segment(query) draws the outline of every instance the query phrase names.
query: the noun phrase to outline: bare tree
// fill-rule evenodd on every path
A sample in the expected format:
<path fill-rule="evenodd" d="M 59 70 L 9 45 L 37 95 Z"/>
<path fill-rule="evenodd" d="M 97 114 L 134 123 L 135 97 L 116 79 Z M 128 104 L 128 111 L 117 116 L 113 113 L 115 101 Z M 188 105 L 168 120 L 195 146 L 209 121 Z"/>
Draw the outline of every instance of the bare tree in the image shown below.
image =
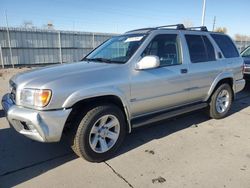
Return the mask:
<path fill-rule="evenodd" d="M 236 35 L 234 37 L 236 41 L 250 41 L 250 36 L 238 34 L 234 34 Z"/>
<path fill-rule="evenodd" d="M 227 33 L 227 31 L 228 31 L 226 27 L 217 27 L 215 30 L 215 32 Z"/>

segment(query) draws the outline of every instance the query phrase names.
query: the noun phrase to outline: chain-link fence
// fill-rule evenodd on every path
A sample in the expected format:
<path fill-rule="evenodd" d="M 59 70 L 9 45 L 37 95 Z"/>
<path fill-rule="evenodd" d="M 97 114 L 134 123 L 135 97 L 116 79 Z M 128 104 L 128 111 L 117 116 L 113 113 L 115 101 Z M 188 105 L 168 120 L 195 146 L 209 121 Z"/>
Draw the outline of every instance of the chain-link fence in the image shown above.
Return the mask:
<path fill-rule="evenodd" d="M 2 67 L 7 66 L 27 65 L 48 64 L 71 62 L 79 61 L 81 59 L 94 48 L 102 43 L 106 40 L 115 35 L 116 34 L 106 33 L 79 32 L 35 29 L 16 28 L 12 28 L 0 27 L 0 62 Z"/>

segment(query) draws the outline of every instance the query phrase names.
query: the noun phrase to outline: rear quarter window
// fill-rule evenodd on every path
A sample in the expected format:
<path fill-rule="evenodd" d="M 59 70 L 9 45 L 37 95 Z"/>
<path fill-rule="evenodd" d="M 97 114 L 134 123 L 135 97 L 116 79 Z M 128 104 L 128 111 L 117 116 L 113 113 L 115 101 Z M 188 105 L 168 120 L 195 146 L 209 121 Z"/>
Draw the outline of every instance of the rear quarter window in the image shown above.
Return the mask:
<path fill-rule="evenodd" d="M 216 61 L 214 49 L 211 43 L 208 38 L 204 35 L 193 35 L 187 34 L 185 36 L 189 51 L 190 57 L 191 62 L 194 63 L 206 62 L 211 61 Z"/>
<path fill-rule="evenodd" d="M 237 49 L 230 38 L 228 36 L 219 34 L 211 34 L 212 37 L 215 41 L 221 50 L 225 58 L 228 58 L 239 57 L 239 53 Z"/>

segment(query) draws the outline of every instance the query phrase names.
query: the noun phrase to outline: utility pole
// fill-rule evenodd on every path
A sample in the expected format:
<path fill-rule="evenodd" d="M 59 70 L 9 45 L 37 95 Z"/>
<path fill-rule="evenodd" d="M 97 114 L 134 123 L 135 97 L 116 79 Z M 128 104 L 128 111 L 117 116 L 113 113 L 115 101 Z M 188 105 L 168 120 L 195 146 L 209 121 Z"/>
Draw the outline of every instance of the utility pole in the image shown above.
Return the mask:
<path fill-rule="evenodd" d="M 212 31 L 216 30 L 215 29 L 216 21 L 216 16 L 214 16 L 213 25 L 213 30 Z"/>
<path fill-rule="evenodd" d="M 8 41 L 9 48 L 10 54 L 10 58 L 13 69 L 14 67 L 12 56 L 12 51 L 10 39 L 9 29 L 8 22 L 7 12 L 5 11 L 6 24 L 6 28 Z"/>
<path fill-rule="evenodd" d="M 206 0 L 203 0 L 203 4 L 202 17 L 201 26 L 204 26 L 205 22 L 205 18 L 206 6 Z"/>

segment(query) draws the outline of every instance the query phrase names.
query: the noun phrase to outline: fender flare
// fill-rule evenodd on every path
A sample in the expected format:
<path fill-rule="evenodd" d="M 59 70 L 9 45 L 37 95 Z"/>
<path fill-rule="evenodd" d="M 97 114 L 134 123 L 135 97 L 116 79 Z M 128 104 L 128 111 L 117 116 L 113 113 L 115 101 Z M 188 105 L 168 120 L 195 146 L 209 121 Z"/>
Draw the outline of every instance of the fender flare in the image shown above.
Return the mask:
<path fill-rule="evenodd" d="M 115 87 L 109 88 L 102 87 L 104 88 L 100 88 L 96 89 L 97 88 L 82 89 L 75 92 L 68 96 L 64 103 L 62 107 L 65 108 L 70 108 L 76 103 L 84 100 L 93 98 L 98 97 L 112 96 L 116 97 L 120 100 L 123 105 L 123 109 L 125 113 L 128 126 L 128 132 L 130 133 L 132 129 L 131 123 L 130 120 L 130 106 L 126 97 L 127 96 L 124 96 L 122 91 Z"/>
<path fill-rule="evenodd" d="M 209 89 L 207 97 L 206 97 L 205 101 L 209 101 L 208 100 L 211 96 L 214 91 L 214 90 L 220 81 L 224 79 L 231 79 L 232 81 L 232 88 L 234 92 L 234 85 L 235 85 L 234 83 L 233 74 L 229 72 L 224 72 L 222 73 L 221 73 L 216 77 L 211 85 L 210 89 Z"/>

